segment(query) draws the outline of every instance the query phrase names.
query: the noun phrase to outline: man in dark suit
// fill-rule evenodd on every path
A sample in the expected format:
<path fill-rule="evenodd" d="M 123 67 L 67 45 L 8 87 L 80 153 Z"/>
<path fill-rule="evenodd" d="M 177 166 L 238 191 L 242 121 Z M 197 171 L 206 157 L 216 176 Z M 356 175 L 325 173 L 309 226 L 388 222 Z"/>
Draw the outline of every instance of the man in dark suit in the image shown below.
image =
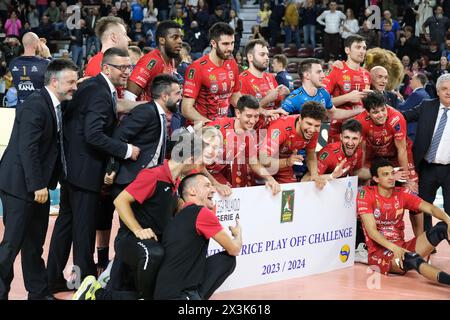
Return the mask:
<path fill-rule="evenodd" d="M 427 78 L 423 73 L 418 73 L 412 77 L 410 84 L 413 90 L 406 100 L 398 105 L 398 110 L 403 111 L 411 109 L 419 105 L 422 101 L 426 99 L 431 99 L 424 87 L 427 82 Z M 415 140 L 417 123 L 408 123 L 407 134 L 413 142 Z"/>
<path fill-rule="evenodd" d="M 438 78 L 436 85 L 439 99 L 425 100 L 418 106 L 403 113 L 408 122 L 418 121 L 417 126 L 416 139 L 413 147 L 414 161 L 419 174 L 419 196 L 426 201 L 430 203 L 434 202 L 438 188 L 441 187 L 444 198 L 444 211 L 450 213 L 450 170 L 450 114 L 448 111 L 450 108 L 450 74 L 444 74 Z M 431 215 L 424 215 L 424 227 L 425 231 L 430 230 L 432 223 Z"/>
<path fill-rule="evenodd" d="M 71 99 L 77 87 L 77 68 L 71 61 L 61 60 L 55 60 L 49 64 L 45 75 L 44 88 L 34 93 L 27 98 L 17 112 L 11 137 L 7 148 L 0 163 L 0 196 L 3 204 L 4 212 L 3 220 L 5 227 L 4 236 L 0 246 L 0 299 L 7 299 L 13 277 L 13 265 L 18 252 L 21 251 L 22 270 L 26 289 L 29 293 L 27 299 L 38 299 L 53 300 L 47 285 L 47 275 L 44 261 L 41 257 L 49 220 L 49 198 L 48 189 L 55 189 L 60 175 L 65 167 L 64 154 L 61 155 L 62 119 L 60 102 Z"/>
<path fill-rule="evenodd" d="M 153 99 L 150 103 L 142 104 L 136 107 L 123 119 L 118 127 L 114 131 L 113 138 L 139 147 L 141 151 L 137 161 L 133 161 L 117 159 L 117 166 L 111 174 L 105 174 L 105 184 L 110 184 L 114 179 L 113 194 L 114 198 L 130 183 L 135 179 L 140 170 L 162 164 L 166 156 L 168 132 L 168 122 L 167 118 L 178 111 L 178 104 L 181 98 L 181 89 L 178 81 L 174 76 L 166 74 L 156 76 L 152 83 L 151 92 Z"/>
<path fill-rule="evenodd" d="M 113 156 L 120 158 L 136 160 L 140 152 L 139 148 L 121 141 L 111 138 L 114 129 L 117 121 L 116 107 L 117 97 L 116 87 L 125 85 L 132 68 L 129 56 L 127 51 L 119 48 L 111 48 L 105 51 L 102 63 L 102 72 L 98 75 L 83 82 L 65 113 L 66 128 L 64 140 L 67 162 L 67 179 L 62 183 L 60 211 L 52 236 L 49 253 L 48 264 L 49 286 L 53 292 L 62 291 L 66 286 L 63 274 L 63 270 L 68 260 L 71 244 L 73 240 L 73 255 L 74 265 L 80 269 L 75 271 L 77 280 L 89 275 L 96 275 L 96 269 L 93 258 L 95 243 L 96 217 L 99 211 L 100 191 L 103 184 L 106 164 L 108 157 Z"/>

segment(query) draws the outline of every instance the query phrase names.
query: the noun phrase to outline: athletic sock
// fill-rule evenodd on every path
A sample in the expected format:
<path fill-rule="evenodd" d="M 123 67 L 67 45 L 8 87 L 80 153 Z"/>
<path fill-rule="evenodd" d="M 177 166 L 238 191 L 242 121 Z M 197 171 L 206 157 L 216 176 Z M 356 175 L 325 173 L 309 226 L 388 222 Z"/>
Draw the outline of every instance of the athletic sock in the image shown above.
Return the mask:
<path fill-rule="evenodd" d="M 437 280 L 438 282 L 443 284 L 450 285 L 450 275 L 447 273 L 443 271 L 442 271 L 438 273 Z"/>

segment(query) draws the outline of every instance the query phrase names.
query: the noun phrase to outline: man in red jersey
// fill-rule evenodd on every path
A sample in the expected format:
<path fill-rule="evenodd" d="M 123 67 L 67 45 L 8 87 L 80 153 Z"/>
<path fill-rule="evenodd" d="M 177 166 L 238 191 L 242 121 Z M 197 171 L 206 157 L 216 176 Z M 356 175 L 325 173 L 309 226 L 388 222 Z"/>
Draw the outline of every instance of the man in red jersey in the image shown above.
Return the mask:
<path fill-rule="evenodd" d="M 345 51 L 347 55 L 347 61 L 343 63 L 343 68 L 334 67 L 324 80 L 325 89 L 332 95 L 332 102 L 335 107 L 349 110 L 359 108 L 362 104 L 362 99 L 366 96 L 370 89 L 370 73 L 359 65 L 364 62 L 366 51 L 366 44 L 363 37 L 356 35 L 352 35 L 345 39 Z M 332 119 L 328 135 L 328 142 L 332 143 L 339 140 L 339 136 L 341 129 L 342 121 Z"/>
<path fill-rule="evenodd" d="M 406 122 L 402 114 L 390 106 L 386 106 L 383 94 L 378 92 L 371 92 L 363 100 L 363 104 L 366 110 L 355 118 L 362 124 L 363 130 L 363 141 L 362 146 L 365 158 L 364 162 L 364 166 L 369 167 L 372 160 L 378 157 L 383 157 L 388 159 L 394 164 L 401 167 L 406 175 L 407 181 L 407 188 L 412 191 L 417 192 L 418 177 L 415 171 L 412 152 L 412 143 L 406 134 L 407 127 Z"/>
<path fill-rule="evenodd" d="M 297 151 L 306 148 L 306 163 L 311 175 L 311 180 L 316 181 L 316 185 L 321 189 L 324 185 L 324 179 L 318 176 L 316 151 L 315 151 L 318 139 L 318 133 L 320 129 L 321 123 L 325 117 L 326 113 L 325 109 L 322 104 L 316 101 L 309 101 L 304 104 L 299 115 L 282 117 L 272 122 L 269 126 L 267 134 L 260 151 L 260 156 L 261 162 L 269 171 L 279 183 L 287 183 L 296 182 L 292 166 L 303 161 L 303 156 L 298 154 Z"/>
<path fill-rule="evenodd" d="M 218 118 L 227 116 L 229 105 L 236 106 L 238 100 L 240 96 L 239 87 L 239 73 L 238 66 L 232 55 L 234 44 L 234 29 L 226 23 L 218 22 L 209 29 L 210 39 L 212 49 L 210 53 L 193 62 L 186 71 L 183 94 L 182 109 L 183 116 L 190 122 L 201 121 L 206 122 Z"/>
<path fill-rule="evenodd" d="M 127 51 L 128 44 L 131 40 L 127 35 L 126 28 L 125 24 L 121 18 L 110 16 L 100 18 L 96 25 L 95 29 L 97 37 L 100 39 L 102 46 L 102 50 L 92 57 L 89 61 L 86 67 L 84 74 L 85 77 L 90 77 L 97 76 L 101 71 L 101 64 L 103 57 L 104 52 L 110 48 L 114 47 L 123 49 Z"/>
<path fill-rule="evenodd" d="M 231 187 L 255 186 L 254 175 L 256 173 L 264 179 L 267 187 L 271 189 L 274 194 L 278 193 L 280 189 L 279 185 L 274 179 L 257 160 L 258 138 L 258 131 L 265 122 L 260 115 L 259 111 L 260 105 L 254 96 L 248 95 L 244 95 L 239 98 L 236 108 L 236 118 L 219 118 L 206 124 L 212 126 L 220 130 L 224 139 L 223 142 L 223 153 L 220 162 L 206 167 L 217 182 L 228 185 Z"/>
<path fill-rule="evenodd" d="M 249 68 L 240 74 L 239 79 L 241 87 L 241 94 L 248 94 L 254 96 L 258 99 L 261 108 L 270 109 L 277 109 L 280 105 L 281 101 L 290 93 L 289 89 L 283 85 L 278 85 L 274 75 L 271 73 L 265 71 L 269 66 L 269 55 L 267 42 L 261 39 L 256 39 L 250 41 L 245 48 L 245 56 L 247 57 L 249 64 Z"/>
<path fill-rule="evenodd" d="M 429 255 L 442 240 L 449 240 L 450 234 L 449 228 L 450 218 L 444 211 L 399 187 L 395 187 L 394 167 L 385 159 L 377 159 L 372 164 L 370 171 L 377 186 L 364 186 L 357 197 L 357 211 L 362 220 L 369 253 L 368 263 L 381 273 L 386 274 L 391 273 L 404 274 L 412 268 L 429 280 L 443 284 L 450 285 L 450 275 L 425 262 L 423 258 Z M 441 221 L 429 230 L 410 240 L 405 242 L 404 230 L 405 226 L 403 219 L 405 209 L 417 212 L 425 212 L 430 214 Z"/>
<path fill-rule="evenodd" d="M 143 93 L 140 100 L 150 100 L 151 96 L 150 91 L 152 81 L 158 74 L 165 73 L 172 75 L 175 71 L 174 59 L 179 57 L 182 46 L 182 33 L 180 25 L 173 21 L 166 20 L 160 23 L 157 28 L 156 32 L 156 36 L 158 47 L 145 55 L 139 60 L 128 80 L 127 87 L 125 91 L 125 99 L 135 101 Z"/>
<path fill-rule="evenodd" d="M 342 124 L 342 132 L 340 135 L 340 141 L 327 145 L 319 151 L 317 155 L 318 159 L 318 174 L 322 175 L 327 174 L 326 178 L 330 180 L 349 175 L 356 175 L 363 180 L 369 180 L 371 176 L 369 170 L 363 167 L 362 159 L 363 157 L 362 150 L 360 146 L 362 139 L 362 126 L 356 119 L 349 119 Z M 310 179 L 309 171 L 302 179 L 302 181 L 309 181 Z"/>

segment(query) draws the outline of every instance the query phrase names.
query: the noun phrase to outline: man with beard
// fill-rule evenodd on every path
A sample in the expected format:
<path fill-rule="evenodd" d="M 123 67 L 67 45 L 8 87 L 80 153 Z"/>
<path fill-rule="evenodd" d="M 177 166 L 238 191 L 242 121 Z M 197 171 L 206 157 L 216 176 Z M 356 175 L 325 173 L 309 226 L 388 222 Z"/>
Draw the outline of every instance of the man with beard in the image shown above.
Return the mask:
<path fill-rule="evenodd" d="M 257 98 L 261 108 L 270 109 L 277 109 L 280 105 L 281 101 L 289 94 L 289 89 L 283 85 L 278 85 L 274 75 L 268 72 L 264 72 L 269 68 L 269 55 L 267 42 L 261 39 L 255 39 L 257 40 L 252 40 L 245 46 L 245 55 L 247 58 L 249 64 L 249 68 L 240 74 L 239 79 L 241 87 L 241 94 L 248 94 Z"/>
<path fill-rule="evenodd" d="M 156 32 L 156 36 L 158 47 L 143 56 L 138 62 L 128 80 L 127 86 L 124 97 L 125 99 L 135 101 L 140 97 L 140 100 L 151 100 L 151 83 L 156 76 L 162 73 L 171 75 L 176 71 L 174 59 L 179 57 L 180 52 L 182 48 L 182 31 L 180 25 L 173 21 L 163 21 L 158 26 Z"/>
<path fill-rule="evenodd" d="M 210 41 L 212 49 L 210 53 L 193 62 L 186 71 L 183 94 L 182 107 L 183 116 L 190 122 L 201 121 L 206 122 L 218 118 L 227 116 L 230 103 L 235 107 L 240 96 L 238 79 L 239 75 L 239 71 L 238 66 L 232 55 L 234 47 L 234 29 L 226 23 L 218 22 L 213 25 L 209 31 Z"/>
<path fill-rule="evenodd" d="M 61 109 L 61 102 L 71 99 L 77 87 L 77 67 L 70 61 L 57 59 L 49 64 L 45 75 L 44 88 L 31 94 L 17 111 L 11 138 L 0 163 L 0 196 L 2 201 L 4 212 L 3 220 L 5 227 L 3 239 L 0 245 L 0 300 L 7 300 L 13 278 L 13 267 L 16 256 L 21 250 L 23 277 L 28 294 L 28 299 L 54 300 L 48 287 L 44 260 L 41 258 L 49 220 L 49 198 L 48 189 L 55 189 L 59 178 L 66 168 L 62 139 L 63 133 L 63 127 Z"/>
<path fill-rule="evenodd" d="M 364 62 L 366 51 L 366 44 L 364 38 L 356 34 L 345 39 L 345 52 L 347 55 L 347 61 L 343 62 L 344 66 L 342 69 L 333 67 L 330 73 L 325 77 L 324 82 L 325 88 L 331 95 L 333 104 L 338 108 L 348 110 L 357 109 L 362 106 L 362 99 L 366 96 L 370 89 L 370 74 L 360 64 Z M 328 142 L 332 143 L 339 140 L 341 129 L 342 121 L 336 119 L 332 119 L 328 135 Z"/>
<path fill-rule="evenodd" d="M 318 174 L 322 175 L 327 174 L 326 178 L 330 180 L 349 175 L 356 175 L 361 179 L 366 180 L 370 179 L 370 173 L 368 169 L 363 167 L 362 159 L 363 157 L 362 150 L 360 146 L 362 139 L 362 126 L 356 119 L 349 119 L 342 124 L 342 131 L 340 135 L 340 141 L 327 145 L 318 152 Z M 309 181 L 310 179 L 309 171 L 303 178 L 302 181 Z"/>
<path fill-rule="evenodd" d="M 363 137 L 362 145 L 364 157 L 364 166 L 369 168 L 372 160 L 381 157 L 386 158 L 395 165 L 400 167 L 405 174 L 407 179 L 406 186 L 410 191 L 417 192 L 418 177 L 414 165 L 412 150 L 412 141 L 406 136 L 407 127 L 405 119 L 401 113 L 393 108 L 386 105 L 383 95 L 378 92 L 371 92 L 363 100 L 363 105 L 366 110 L 355 118 L 362 124 L 363 129 L 362 133 Z"/>
<path fill-rule="evenodd" d="M 54 292 L 65 287 L 63 272 L 69 256 L 71 244 L 73 239 L 73 253 L 74 264 L 80 268 L 81 277 L 97 273 L 93 258 L 95 243 L 96 219 L 99 212 L 100 192 L 104 180 L 106 161 L 110 155 L 120 158 L 136 160 L 140 152 L 139 148 L 111 137 L 117 121 L 117 94 L 116 87 L 125 85 L 132 68 L 127 49 L 111 48 L 104 52 L 102 63 L 102 72 L 97 76 L 84 81 L 65 113 L 66 126 L 65 137 L 67 168 L 67 178 L 62 182 L 60 212 L 55 224 L 50 246 L 48 264 L 49 286 L 53 286 Z"/>
<path fill-rule="evenodd" d="M 272 122 L 269 126 L 266 137 L 260 150 L 260 156 L 261 164 L 264 165 L 279 183 L 291 183 L 297 181 L 292 168 L 294 164 L 299 164 L 304 160 L 303 156 L 298 154 L 298 150 L 306 148 L 306 163 L 311 176 L 311 180 L 316 182 L 316 185 L 321 189 L 324 185 L 324 179 L 319 176 L 317 166 L 317 159 L 315 151 L 318 139 L 318 135 L 321 124 L 326 115 L 324 107 L 318 101 L 308 101 L 303 106 L 300 115 L 283 117 Z"/>

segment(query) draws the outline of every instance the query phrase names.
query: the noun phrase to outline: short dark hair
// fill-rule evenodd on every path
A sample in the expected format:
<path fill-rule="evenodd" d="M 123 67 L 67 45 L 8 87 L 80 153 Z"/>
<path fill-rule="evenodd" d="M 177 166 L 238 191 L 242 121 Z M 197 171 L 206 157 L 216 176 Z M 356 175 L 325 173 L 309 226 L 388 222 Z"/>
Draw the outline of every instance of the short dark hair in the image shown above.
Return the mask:
<path fill-rule="evenodd" d="M 385 106 L 386 102 L 384 97 L 382 93 L 376 91 L 372 91 L 362 100 L 364 108 L 369 112 L 373 109 L 383 106 Z"/>
<path fill-rule="evenodd" d="M 160 37 L 161 38 L 165 38 L 168 34 L 168 30 L 171 29 L 181 29 L 181 27 L 177 22 L 170 20 L 166 20 L 159 23 L 156 30 L 156 35 L 155 39 L 158 46 L 159 42 Z"/>
<path fill-rule="evenodd" d="M 427 82 L 427 78 L 425 74 L 421 73 L 416 73 L 418 74 L 414 75 L 420 82 L 424 87 Z"/>
<path fill-rule="evenodd" d="M 112 25 L 117 25 L 122 24 L 126 30 L 126 26 L 123 20 L 119 17 L 110 16 L 106 16 L 99 19 L 95 27 L 95 33 L 97 37 L 101 40 L 102 37 L 105 32 Z"/>
<path fill-rule="evenodd" d="M 66 70 L 78 71 L 78 67 L 70 60 L 62 59 L 54 59 L 48 64 L 46 72 L 44 78 L 44 85 L 48 85 L 50 82 L 51 78 L 56 77 L 58 77 L 58 74 L 63 71 Z"/>
<path fill-rule="evenodd" d="M 288 63 L 288 60 L 285 54 L 278 54 L 273 57 L 273 60 L 276 60 L 282 64 L 283 68 L 286 68 Z"/>
<path fill-rule="evenodd" d="M 216 22 L 209 30 L 209 39 L 212 40 L 218 41 L 222 35 L 226 35 L 233 36 L 235 33 L 233 28 L 228 24 L 224 22 Z"/>
<path fill-rule="evenodd" d="M 408 31 L 409 33 L 413 33 L 413 28 L 410 26 L 405 26 L 404 31 Z"/>
<path fill-rule="evenodd" d="M 313 64 L 317 64 L 321 65 L 321 61 L 319 59 L 313 58 L 306 58 L 308 59 L 304 59 L 300 64 L 298 68 L 298 73 L 300 77 L 301 80 L 303 80 L 303 73 L 308 72 L 310 72 Z"/>
<path fill-rule="evenodd" d="M 152 99 L 157 99 L 161 97 L 162 93 L 167 92 L 165 93 L 170 93 L 172 84 L 174 83 L 179 84 L 179 83 L 178 79 L 173 76 L 169 74 L 160 74 L 155 77 L 152 82 L 151 87 L 151 93 Z"/>
<path fill-rule="evenodd" d="M 190 182 L 197 178 L 199 176 L 203 176 L 207 178 L 208 178 L 205 174 L 200 172 L 195 172 L 197 173 L 190 174 L 186 176 L 182 179 L 178 188 L 178 193 L 180 197 L 184 200 L 184 195 L 186 187 L 188 186 Z"/>
<path fill-rule="evenodd" d="M 386 159 L 384 158 L 377 158 L 371 162 L 370 172 L 373 178 L 374 177 L 378 177 L 378 169 L 382 167 L 391 166 L 393 165 Z"/>
<path fill-rule="evenodd" d="M 364 42 L 366 41 L 365 38 L 359 35 L 352 35 L 348 37 L 347 37 L 344 42 L 344 47 L 347 48 L 351 48 L 352 44 L 356 42 L 357 43 Z"/>
<path fill-rule="evenodd" d="M 112 57 L 116 56 L 123 57 L 129 57 L 129 55 L 128 50 L 122 49 L 123 48 L 112 47 L 105 51 L 103 55 L 102 64 L 103 65 L 111 62 Z"/>
<path fill-rule="evenodd" d="M 259 103 L 255 96 L 249 95 L 242 95 L 238 100 L 236 108 L 240 111 L 242 112 L 246 108 L 255 109 L 259 109 Z"/>
<path fill-rule="evenodd" d="M 341 128 L 341 132 L 343 132 L 346 130 L 357 133 L 362 133 L 362 126 L 360 122 L 358 120 L 354 119 L 348 119 L 343 123 Z"/>
<path fill-rule="evenodd" d="M 134 53 L 141 56 L 143 54 L 141 49 L 137 46 L 129 46 L 128 49 L 129 50 Z"/>
<path fill-rule="evenodd" d="M 302 119 L 307 118 L 311 118 L 317 120 L 323 121 L 325 119 L 326 115 L 325 107 L 319 102 L 317 101 L 308 101 L 303 104 L 302 109 L 300 113 Z"/>
<path fill-rule="evenodd" d="M 263 39 L 254 39 L 250 41 L 249 41 L 245 47 L 244 51 L 244 55 L 247 57 L 249 53 L 253 54 L 254 49 L 256 45 L 260 45 L 263 47 L 267 47 L 269 46 L 267 42 Z"/>

